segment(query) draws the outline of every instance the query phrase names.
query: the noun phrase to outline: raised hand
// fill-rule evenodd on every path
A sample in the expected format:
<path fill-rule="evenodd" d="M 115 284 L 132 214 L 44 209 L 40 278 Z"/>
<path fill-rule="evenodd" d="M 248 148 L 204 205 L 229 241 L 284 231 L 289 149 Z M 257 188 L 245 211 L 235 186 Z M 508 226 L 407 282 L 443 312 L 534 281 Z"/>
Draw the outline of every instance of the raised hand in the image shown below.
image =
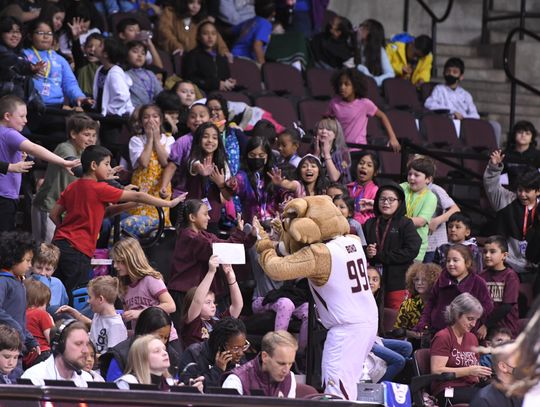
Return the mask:
<path fill-rule="evenodd" d="M 269 172 L 267 172 L 267 174 L 271 179 L 272 183 L 275 185 L 280 186 L 283 180 L 282 173 L 280 169 L 278 168 L 274 168 Z"/>
<path fill-rule="evenodd" d="M 208 272 L 215 273 L 220 263 L 219 258 L 217 255 L 212 255 L 209 260 L 209 267 Z"/>
<path fill-rule="evenodd" d="M 502 150 L 498 149 L 492 152 L 490 156 L 490 163 L 494 165 L 500 165 L 503 161 L 505 156 L 506 155 L 502 154 Z"/>
<path fill-rule="evenodd" d="M 71 24 L 68 22 L 67 24 L 71 31 L 73 38 L 76 39 L 80 37 L 80 36 L 84 31 L 82 24 L 83 20 L 79 17 L 74 17 Z"/>
<path fill-rule="evenodd" d="M 208 175 L 212 182 L 214 182 L 219 188 L 223 188 L 225 185 L 225 174 L 224 169 L 220 169 L 214 164 L 212 168 L 212 172 Z"/>

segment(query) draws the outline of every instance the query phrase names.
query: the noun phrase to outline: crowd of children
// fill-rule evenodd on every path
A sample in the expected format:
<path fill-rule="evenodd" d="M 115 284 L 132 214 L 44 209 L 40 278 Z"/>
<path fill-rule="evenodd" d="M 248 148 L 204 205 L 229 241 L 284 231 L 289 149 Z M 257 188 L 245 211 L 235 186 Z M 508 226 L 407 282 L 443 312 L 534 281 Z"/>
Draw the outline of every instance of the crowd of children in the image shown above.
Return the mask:
<path fill-rule="evenodd" d="M 292 319 L 299 319 L 297 373 L 305 368 L 310 294 L 303 281 L 276 282 L 263 273 L 253 246 L 258 238 L 253 222 L 258 220 L 279 246 L 282 208 L 292 198 L 329 194 L 362 244 L 369 266 L 366 272 L 379 309 L 379 332 L 371 352 L 387 364 L 381 380 L 395 379 L 415 349 L 432 345 L 433 372 L 454 372 L 457 367 L 453 351 L 463 353 L 468 371 L 452 385 L 475 384 L 490 371 L 470 347 L 505 335 L 512 341 L 520 332 L 518 300 L 520 283 L 534 278 L 534 293 L 540 292 L 538 272 L 540 165 L 535 126 L 528 122 L 517 122 L 505 149 L 492 151 L 484 176 L 484 189 L 496 216 L 496 234 L 477 242 L 470 217 L 459 208 L 444 188 L 433 183 L 437 169 L 433 160 L 425 156 L 413 156 L 407 164 L 407 181 L 397 184 L 379 179 L 379 155 L 356 145 L 367 144 L 368 117 L 379 117 L 386 131 L 390 150 L 400 152 L 399 129 L 394 129 L 385 113 L 367 98 L 365 75 L 374 77 L 379 86 L 386 77 L 401 76 L 417 85 L 430 80 L 432 42 L 427 36 L 397 37 L 385 47 L 383 26 L 374 19 L 362 22 L 357 38 L 346 18 L 334 17 L 325 32 L 314 37 L 319 66 L 340 68 L 331 80 L 335 93 L 327 112 L 315 125 L 312 145 L 304 152 L 304 131 L 298 126 L 277 131 L 272 122 L 262 119 L 247 133 L 239 128 L 222 93 L 238 89 L 229 64 L 233 55 L 250 58 L 263 64 L 276 10 L 273 2 L 255 1 L 254 14 L 222 36 L 221 22 L 209 17 L 204 0 L 183 0 L 161 8 L 158 2 L 146 2 L 151 18 L 157 22 L 158 45 L 169 53 L 182 55 L 182 79 L 169 91 L 157 77 L 164 65 L 160 53 L 137 19 L 127 18 L 115 26 L 117 38 L 103 37 L 89 12 L 56 8 L 31 19 L 26 46 L 21 49 L 23 23 L 12 17 L 0 17 L 0 73 L 11 60 L 16 77 L 1 76 L 0 103 L 0 161 L 6 163 L 0 186 L 0 383 L 13 383 L 23 374 L 30 378 L 66 349 L 58 349 L 64 319 L 75 320 L 70 330 L 87 330 L 89 342 L 72 362 L 87 380 L 115 381 L 122 390 L 135 383 L 155 383 L 161 390 L 180 382 L 200 388 L 221 385 L 222 374 L 246 362 L 247 352 L 256 349 L 246 339 L 250 334 L 242 321 L 250 311 L 257 315 L 273 312 L 275 332 L 289 329 Z M 113 154 L 99 137 L 108 131 L 86 114 L 78 112 L 59 122 L 35 113 L 35 106 L 24 89 L 30 80 L 41 104 L 49 108 L 79 108 L 87 104 L 103 116 L 129 116 L 131 135 L 123 153 L 125 165 L 113 168 Z M 459 58 L 450 58 L 445 65 L 445 84 L 437 85 L 425 104 L 428 109 L 446 109 L 457 119 L 479 116 L 469 93 L 459 86 L 466 68 Z M 32 199 L 31 234 L 14 230 L 23 172 L 30 170 L 34 161 L 25 161 L 26 155 L 49 163 Z M 163 215 L 162 224 L 177 231 L 169 269 L 155 269 L 138 239 L 154 233 Z M 213 255 L 213 243 L 244 244 L 248 264 L 234 268 Z M 113 264 L 108 275 L 93 275 L 91 261 L 98 246 L 109 249 Z M 99 2 L 101 11 L 112 14 L 138 2 Z M 115 243 L 108 225 L 116 214 L 125 235 Z M 29 140 L 34 130 L 51 132 L 52 138 L 43 143 L 53 151 Z M 391 332 L 384 332 L 385 309 L 398 315 Z M 87 288 L 87 308 L 76 306 L 79 288 Z M 222 37 L 240 36 L 231 53 Z M 512 191 L 501 186 L 502 173 L 508 173 Z M 471 401 L 474 391 L 460 391 L 460 400 Z M 433 393 L 440 398 L 445 386 L 436 385 Z M 246 290 L 248 279 L 257 282 L 253 291 Z M 69 10 L 66 28 L 61 22 Z"/>

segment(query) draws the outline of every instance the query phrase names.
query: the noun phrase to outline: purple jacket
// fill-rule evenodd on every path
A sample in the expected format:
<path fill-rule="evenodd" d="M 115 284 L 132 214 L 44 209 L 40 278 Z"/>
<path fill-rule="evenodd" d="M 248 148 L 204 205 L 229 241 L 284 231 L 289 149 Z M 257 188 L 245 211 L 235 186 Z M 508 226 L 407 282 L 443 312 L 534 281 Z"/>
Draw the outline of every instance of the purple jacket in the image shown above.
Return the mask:
<path fill-rule="evenodd" d="M 265 396 L 274 397 L 278 397 L 280 392 L 286 397 L 290 392 L 292 383 L 291 374 L 287 375 L 285 379 L 281 382 L 272 381 L 268 373 L 262 371 L 262 363 L 260 355 L 246 363 L 232 370 L 230 373 L 238 376 L 241 381 L 244 395 L 251 395 L 251 390 L 262 390 Z"/>
<path fill-rule="evenodd" d="M 448 326 L 444 317 L 444 311 L 449 304 L 459 295 L 466 292 L 477 298 L 484 308 L 484 312 L 477 324 L 475 330 L 485 323 L 487 315 L 491 313 L 493 309 L 493 303 L 485 281 L 475 273 L 471 273 L 458 284 L 445 268 L 432 288 L 430 297 L 423 310 L 422 316 L 419 322 L 415 328 L 418 331 L 424 331 L 426 326 L 436 331 L 438 331 Z"/>

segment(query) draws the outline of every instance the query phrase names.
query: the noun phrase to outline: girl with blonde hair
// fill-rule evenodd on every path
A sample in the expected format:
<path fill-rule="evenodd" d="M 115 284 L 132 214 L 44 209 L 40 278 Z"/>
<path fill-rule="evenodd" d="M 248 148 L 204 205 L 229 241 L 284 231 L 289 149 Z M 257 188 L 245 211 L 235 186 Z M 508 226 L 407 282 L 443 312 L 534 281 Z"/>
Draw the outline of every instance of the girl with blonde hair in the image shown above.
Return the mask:
<path fill-rule="evenodd" d="M 120 281 L 119 293 L 124 305 L 124 310 L 123 317 L 125 322 L 137 320 L 141 312 L 149 307 L 155 306 L 160 308 L 169 314 L 176 312 L 176 306 L 163 280 L 162 274 L 151 266 L 138 240 L 129 237 L 117 242 L 113 247 L 111 251 L 111 256 Z M 172 327 L 169 342 L 179 353 L 181 349 L 176 329 Z"/>

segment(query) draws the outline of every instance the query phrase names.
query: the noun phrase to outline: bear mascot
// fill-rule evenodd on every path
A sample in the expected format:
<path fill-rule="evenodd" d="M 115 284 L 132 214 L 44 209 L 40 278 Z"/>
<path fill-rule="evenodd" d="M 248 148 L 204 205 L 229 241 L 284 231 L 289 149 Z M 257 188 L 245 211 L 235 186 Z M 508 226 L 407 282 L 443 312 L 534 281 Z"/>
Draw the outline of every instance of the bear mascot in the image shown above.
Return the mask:
<path fill-rule="evenodd" d="M 378 324 L 378 312 L 374 297 L 371 292 L 368 279 L 366 258 L 359 237 L 349 234 L 350 228 L 347 220 L 336 207 L 328 196 L 310 196 L 294 199 L 287 203 L 283 211 L 281 236 L 279 244 L 270 240 L 257 220 L 253 220 L 259 231 L 259 239 L 257 243 L 260 264 L 267 275 L 274 280 L 288 280 L 307 277 L 320 320 L 328 332 L 323 351 L 321 368 L 323 385 L 326 393 L 336 395 L 349 400 L 357 400 L 357 386 L 362 374 L 363 364 L 374 343 Z"/>

